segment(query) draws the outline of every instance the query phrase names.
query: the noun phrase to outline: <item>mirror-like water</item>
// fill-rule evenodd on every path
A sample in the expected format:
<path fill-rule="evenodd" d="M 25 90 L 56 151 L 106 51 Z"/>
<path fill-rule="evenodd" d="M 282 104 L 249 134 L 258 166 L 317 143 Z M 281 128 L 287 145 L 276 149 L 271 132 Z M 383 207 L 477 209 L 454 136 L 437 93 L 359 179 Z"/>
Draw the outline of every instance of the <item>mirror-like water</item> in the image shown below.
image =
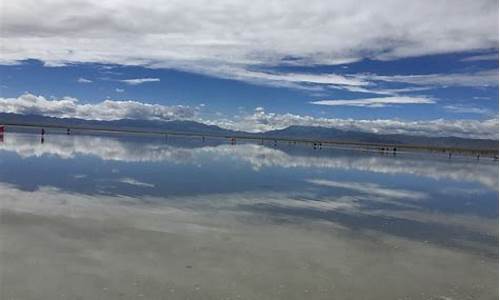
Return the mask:
<path fill-rule="evenodd" d="M 494 299 L 498 292 L 498 162 L 463 157 L 451 159 L 436 155 L 404 153 L 397 156 L 326 148 L 317 151 L 301 145 L 228 144 L 226 140 L 172 137 L 48 135 L 42 144 L 38 135 L 22 133 L 7 133 L 0 145 L 0 285 L 1 299 L 426 299 Z"/>

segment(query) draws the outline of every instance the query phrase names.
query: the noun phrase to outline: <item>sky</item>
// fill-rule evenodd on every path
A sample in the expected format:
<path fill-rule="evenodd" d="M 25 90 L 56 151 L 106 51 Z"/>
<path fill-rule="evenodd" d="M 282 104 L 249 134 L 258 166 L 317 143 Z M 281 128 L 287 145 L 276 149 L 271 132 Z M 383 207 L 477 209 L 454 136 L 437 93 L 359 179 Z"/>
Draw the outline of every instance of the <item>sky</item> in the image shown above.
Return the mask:
<path fill-rule="evenodd" d="M 294 1 L 198 1 L 142 1 L 45 1 L 2 1 L 0 9 L 0 112 L 106 120 L 123 119 L 192 120 L 225 128 L 256 132 L 285 128 L 292 125 L 319 126 L 379 133 L 399 133 L 498 139 L 498 0 L 348 1 Z"/>

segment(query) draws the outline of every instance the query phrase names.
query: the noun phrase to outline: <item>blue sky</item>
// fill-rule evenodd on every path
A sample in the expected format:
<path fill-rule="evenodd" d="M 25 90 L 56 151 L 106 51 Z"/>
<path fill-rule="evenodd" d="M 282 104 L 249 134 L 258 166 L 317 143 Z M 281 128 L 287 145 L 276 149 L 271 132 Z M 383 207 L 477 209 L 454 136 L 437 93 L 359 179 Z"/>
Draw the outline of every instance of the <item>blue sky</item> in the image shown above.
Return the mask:
<path fill-rule="evenodd" d="M 233 5 L 220 1 L 209 7 L 195 1 L 173 2 L 169 5 L 147 0 L 140 8 L 120 1 L 105 5 L 92 1 L 76 3 L 60 1 L 41 1 L 30 16 L 24 9 L 32 1 L 26 0 L 14 5 L 6 4 L 1 39 L 5 46 L 0 53 L 0 111 L 93 119 L 139 118 L 156 119 L 190 119 L 229 128 L 253 131 L 277 129 L 292 125 L 325 126 L 385 133 L 404 133 L 498 138 L 498 3 L 494 1 L 461 1 L 462 8 L 445 1 L 425 1 L 412 5 L 412 13 L 400 11 L 402 5 L 396 1 L 374 1 L 358 7 L 346 2 L 312 1 L 306 8 L 300 1 L 297 8 L 290 8 L 286 2 L 277 1 L 274 6 L 258 1 L 250 7 L 244 2 L 235 1 Z M 50 11 L 58 12 L 53 19 L 40 17 Z"/>

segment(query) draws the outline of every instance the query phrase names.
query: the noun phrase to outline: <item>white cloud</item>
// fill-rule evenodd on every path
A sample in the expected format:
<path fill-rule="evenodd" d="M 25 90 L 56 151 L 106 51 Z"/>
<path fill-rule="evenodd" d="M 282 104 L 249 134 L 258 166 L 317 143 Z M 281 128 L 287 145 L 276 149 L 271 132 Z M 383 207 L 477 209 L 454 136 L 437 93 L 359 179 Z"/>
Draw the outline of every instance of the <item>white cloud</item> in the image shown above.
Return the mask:
<path fill-rule="evenodd" d="M 78 78 L 77 82 L 80 83 L 91 83 L 94 81 L 81 77 L 79 78 Z"/>
<path fill-rule="evenodd" d="M 337 106 L 346 106 L 369 107 L 382 107 L 391 105 L 408 104 L 431 104 L 435 103 L 433 100 L 426 97 L 395 96 L 393 97 L 388 97 L 368 98 L 362 99 L 340 100 L 322 100 L 309 102 L 312 104 L 320 105 Z"/>
<path fill-rule="evenodd" d="M 491 115 L 494 113 L 490 110 L 485 108 L 481 108 L 472 106 L 462 105 L 447 105 L 443 108 L 451 112 L 458 113 L 478 114 Z"/>
<path fill-rule="evenodd" d="M 256 84 L 303 89 L 314 91 L 321 91 L 326 87 L 346 90 L 352 92 L 366 93 L 396 96 L 402 93 L 417 92 L 431 89 L 437 87 L 449 86 L 472 87 L 487 87 L 498 86 L 498 70 L 494 69 L 468 73 L 425 74 L 416 75 L 412 74 L 408 75 L 392 75 L 388 76 L 373 74 L 355 74 L 315 73 L 272 73 L 249 71 L 242 68 L 230 67 L 211 67 L 206 69 L 198 68 L 197 72 L 203 73 L 229 79 L 234 79 Z M 401 88 L 382 88 L 378 86 L 381 82 L 396 83 L 402 83 L 414 85 Z"/>
<path fill-rule="evenodd" d="M 330 73 L 317 74 L 309 73 L 272 73 L 266 72 L 250 71 L 240 67 L 234 67 L 221 66 L 217 67 L 211 67 L 205 70 L 198 69 L 199 72 L 210 74 L 213 73 L 220 77 L 235 79 L 252 83 L 268 85 L 289 87 L 298 88 L 307 88 L 311 89 L 314 85 L 335 85 L 353 87 L 366 86 L 370 84 L 368 81 L 353 76 Z"/>
<path fill-rule="evenodd" d="M 469 61 L 477 61 L 494 60 L 498 60 L 499 58 L 499 57 L 498 53 L 495 53 L 491 54 L 486 54 L 471 56 L 463 59 L 461 60 L 466 62 Z"/>
<path fill-rule="evenodd" d="M 329 86 L 330 88 L 346 90 L 352 92 L 361 93 L 365 93 L 381 95 L 393 96 L 397 96 L 403 93 L 409 93 L 425 91 L 432 89 L 432 87 L 428 86 L 415 87 L 395 88 L 389 88 L 369 87 L 367 88 L 359 86 Z M 371 85 L 374 86 L 373 82 Z"/>
<path fill-rule="evenodd" d="M 306 5 L 300 0 L 277 1 L 270 4 L 266 1 L 216 1 L 209 4 L 200 0 L 188 1 L 174 0 L 167 3 L 154 0 L 141 1 L 140 6 L 124 0 L 102 2 L 91 0 L 75 2 L 47 0 L 43 1 L 26 0 L 2 5 L 2 22 L 0 63 L 9 64 L 28 58 L 40 59 L 48 66 L 58 66 L 74 62 L 88 62 L 146 66 L 154 68 L 172 68 L 263 85 L 303 89 L 318 93 L 326 87 L 341 88 L 349 91 L 394 96 L 406 91 L 377 88 L 373 81 L 400 82 L 425 85 L 495 86 L 498 81 L 497 70 L 467 74 L 396 75 L 398 76 L 289 73 L 255 71 L 278 64 L 306 65 L 350 63 L 364 58 L 375 59 L 394 59 L 403 57 L 498 48 L 498 2 L 487 0 L 450 2 L 426 0 L 407 4 L 392 0 L 371 1 L 362 5 L 346 0 L 333 1 L 312 0 Z M 159 81 L 158 77 L 121 80 L 130 85 Z M 495 53 L 470 56 L 465 61 L 494 59 Z"/>
<path fill-rule="evenodd" d="M 101 102 L 93 104 L 80 104 L 78 99 L 70 97 L 64 97 L 60 99 L 55 99 L 49 100 L 44 97 L 27 93 L 15 98 L 0 98 L 0 112 L 8 113 L 29 114 L 35 114 L 54 117 L 69 118 L 76 118 L 98 120 L 137 119 L 162 120 L 185 119 L 193 118 L 196 114 L 196 109 L 181 105 L 173 106 L 169 106 L 145 103 L 130 100 L 124 101 L 105 100 Z"/>
<path fill-rule="evenodd" d="M 268 113 L 261 109 L 249 115 L 243 116 L 237 120 L 223 119 L 207 122 L 208 123 L 231 129 L 248 131 L 253 132 L 260 132 L 285 128 L 293 125 L 306 126 L 315 126 L 367 132 L 383 134 L 404 134 L 434 136 L 453 136 L 475 138 L 489 138 L 498 139 L 498 118 L 493 118 L 485 120 L 450 120 L 442 119 L 411 121 L 412 120 L 382 119 L 365 120 L 361 119 L 347 119 L 316 117 L 305 115 Z"/>
<path fill-rule="evenodd" d="M 184 66 L 180 67 L 188 71 L 192 71 L 210 76 L 216 76 L 222 78 L 242 81 L 254 84 L 308 90 L 314 92 L 321 92 L 328 88 L 346 90 L 352 92 L 394 96 L 404 93 L 410 93 L 423 91 L 433 89 L 437 87 L 455 86 L 466 87 L 489 87 L 498 86 L 498 70 L 494 69 L 475 72 L 453 73 L 394 75 L 384 75 L 356 73 L 350 74 L 322 73 L 289 73 L 283 72 L 279 73 L 275 73 L 255 71 L 250 71 L 241 66 L 212 65 L 208 66 L 200 65 L 199 66 L 188 68 Z M 381 87 L 380 83 L 403 83 L 413 85 L 404 87 L 394 88 Z"/>
<path fill-rule="evenodd" d="M 311 0 L 304 4 L 302 0 L 264 1 L 214 1 L 209 3 L 200 0 L 186 1 L 177 0 L 169 1 L 146 0 L 139 3 L 124 0 L 98 1 L 25 0 L 21 1 L 6 1 L 2 6 L 1 61 L 7 63 L 29 58 L 39 59 L 50 65 L 59 65 L 70 62 L 92 62 L 194 69 L 201 67 L 224 65 L 229 66 L 270 65 L 285 61 L 290 64 L 335 64 L 355 61 L 364 58 L 387 59 L 434 54 L 498 48 L 498 2 L 489 0 L 436 1 L 430 0 L 415 1 L 381 0 L 360 3 L 346 0 L 333 1 Z"/>
<path fill-rule="evenodd" d="M 306 126 L 316 126 L 346 130 L 356 130 L 366 132 L 385 134 L 405 134 L 435 136 L 453 136 L 479 138 L 491 138 L 498 139 L 498 117 L 485 120 L 449 120 L 443 119 L 411 121 L 392 119 L 376 119 L 372 120 L 327 118 L 304 115 L 268 113 L 262 107 L 258 107 L 252 114 L 242 115 L 235 119 L 226 119 L 208 120 L 199 115 L 199 108 L 179 105 L 171 106 L 152 104 L 129 100 L 125 101 L 106 100 L 93 104 L 80 104 L 77 98 L 65 97 L 58 99 L 51 99 L 27 93 L 15 98 L 0 98 L 0 112 L 26 114 L 35 114 L 56 117 L 101 120 L 133 119 L 164 120 L 188 119 L 211 125 L 217 125 L 223 128 L 253 132 L 261 132 L 285 128 L 293 125 Z"/>
<path fill-rule="evenodd" d="M 124 91 L 124 89 L 118 88 L 117 88 L 114 90 L 118 93 L 123 93 Z"/>
<path fill-rule="evenodd" d="M 372 74 L 357 75 L 360 79 L 374 81 L 397 82 L 418 85 L 443 86 L 462 86 L 466 87 L 489 86 L 498 86 L 498 69 L 491 69 L 493 70 L 488 70 L 470 73 L 460 73 L 438 74 L 414 75 L 398 75 L 384 76 Z"/>
<path fill-rule="evenodd" d="M 120 81 L 130 85 L 138 85 L 143 83 L 152 82 L 158 82 L 161 80 L 158 78 L 137 78 L 135 79 L 130 79 L 120 80 Z"/>

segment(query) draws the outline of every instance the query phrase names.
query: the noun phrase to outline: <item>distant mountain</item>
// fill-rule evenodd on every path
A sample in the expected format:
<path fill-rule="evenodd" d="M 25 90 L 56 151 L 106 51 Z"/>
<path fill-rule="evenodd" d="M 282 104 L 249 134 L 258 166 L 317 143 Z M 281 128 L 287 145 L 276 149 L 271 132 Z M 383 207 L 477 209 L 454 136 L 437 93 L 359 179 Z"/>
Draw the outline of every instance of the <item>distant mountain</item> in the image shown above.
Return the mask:
<path fill-rule="evenodd" d="M 141 130 L 155 132 L 166 131 L 184 133 L 190 133 L 223 136 L 238 136 L 298 139 L 363 143 L 370 143 L 404 145 L 411 145 L 481 149 L 498 149 L 498 141 L 487 139 L 471 139 L 455 137 L 432 137 L 395 134 L 378 134 L 355 131 L 346 131 L 332 128 L 305 126 L 291 126 L 287 128 L 258 134 L 224 129 L 217 126 L 204 124 L 192 121 L 183 121 L 175 120 L 169 121 L 139 120 L 127 119 L 108 121 L 87 120 L 72 118 L 58 118 L 35 115 L 27 115 L 0 113 L 0 124 L 35 124 L 43 126 L 80 127 L 89 127 L 99 129 Z"/>
<path fill-rule="evenodd" d="M 418 136 L 398 134 L 378 134 L 355 131 L 346 131 L 333 128 L 302 126 L 291 126 L 281 130 L 269 131 L 265 133 L 266 136 L 280 138 L 303 138 L 323 140 L 332 140 L 348 142 L 361 143 L 391 144 L 402 145 L 417 145 L 426 146 L 445 147 L 469 148 L 476 149 L 498 149 L 498 140 L 484 139 L 474 139 L 455 137 L 436 137 Z"/>
<path fill-rule="evenodd" d="M 146 120 L 124 119 L 108 121 L 91 120 L 87 120 L 75 118 L 59 118 L 36 115 L 25 115 L 6 113 L 0 113 L 0 123 L 15 124 L 34 124 L 47 126 L 76 127 L 90 127 L 98 129 L 110 129 L 135 130 L 154 131 L 152 132 L 166 131 L 184 133 L 200 133 L 209 135 L 229 135 L 242 134 L 234 131 L 223 129 L 217 126 L 204 124 L 197 122 L 176 120 L 168 121 Z"/>

